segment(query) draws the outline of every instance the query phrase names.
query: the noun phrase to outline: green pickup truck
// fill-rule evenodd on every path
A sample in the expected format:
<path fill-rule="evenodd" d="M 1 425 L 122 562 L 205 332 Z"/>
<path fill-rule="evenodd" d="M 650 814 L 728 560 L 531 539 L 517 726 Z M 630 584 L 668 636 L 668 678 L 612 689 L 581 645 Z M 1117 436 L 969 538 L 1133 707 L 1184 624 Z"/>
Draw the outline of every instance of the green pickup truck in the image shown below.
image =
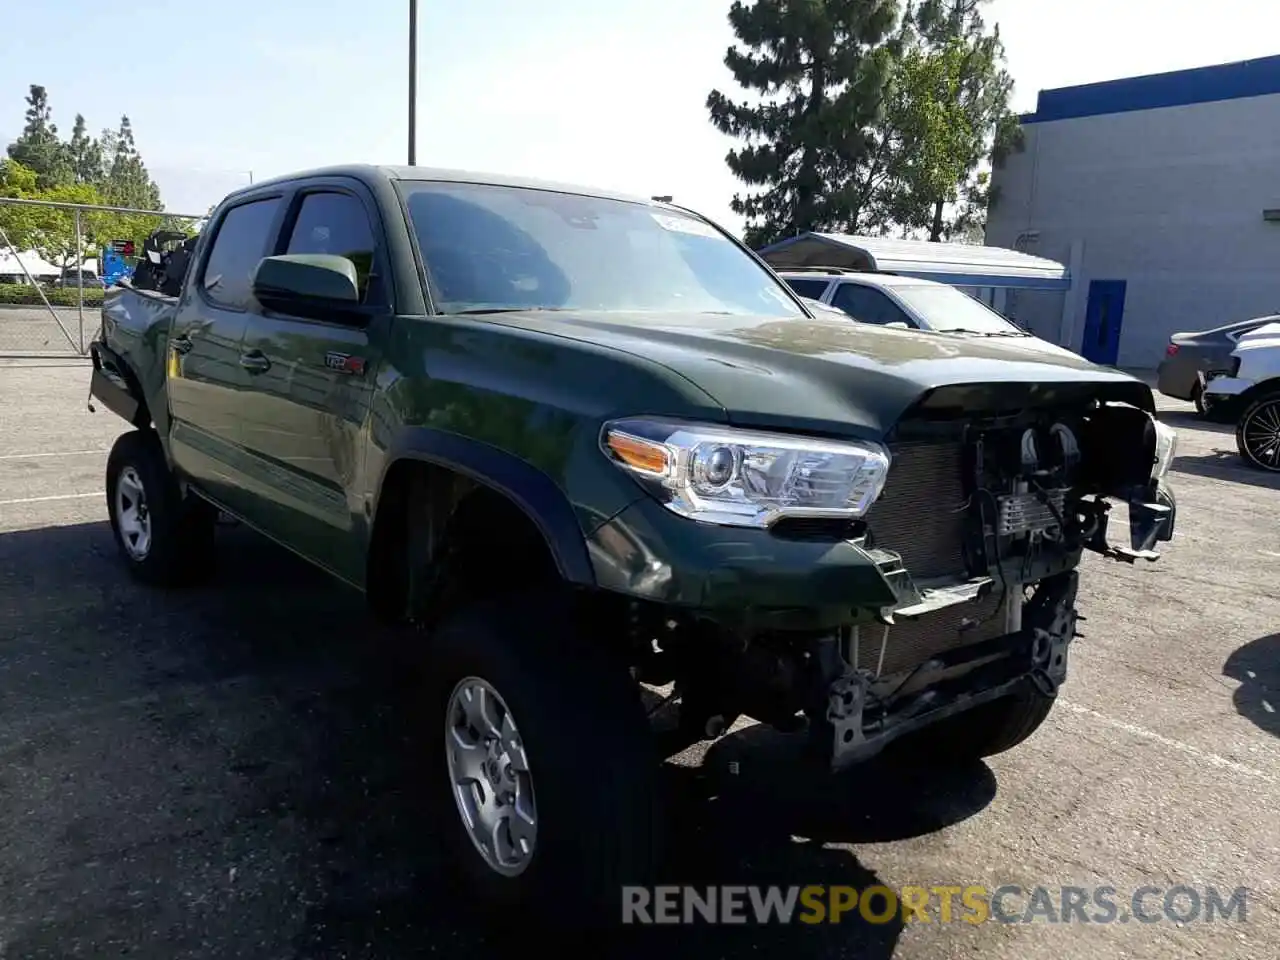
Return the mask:
<path fill-rule="evenodd" d="M 1084 549 L 1121 561 L 1151 560 L 1173 533 L 1176 505 L 1165 481 L 1177 437 L 1156 418 L 1151 389 L 1128 374 L 1024 348 L 1013 339 L 887 329 L 816 315 L 750 250 L 704 218 L 674 205 L 569 186 L 429 169 L 355 166 L 312 171 L 256 184 L 224 199 L 197 239 L 147 269 L 148 281 L 109 290 L 93 351 L 92 398 L 133 425 L 109 454 L 107 506 L 122 560 L 146 584 L 187 585 L 213 574 L 218 514 L 228 514 L 363 592 L 376 615 L 416 632 L 432 723 L 422 761 L 446 802 L 455 863 L 482 896 L 552 911 L 619 908 L 620 885 L 650 880 L 661 842 L 660 760 L 747 717 L 795 733 L 808 754 L 838 772 L 907 735 L 935 759 L 974 758 L 1013 748 L 1043 723 L 1064 680 L 1076 622 L 1077 571 Z M 1129 543 L 1108 542 L 1108 511 L 1128 507 Z"/>

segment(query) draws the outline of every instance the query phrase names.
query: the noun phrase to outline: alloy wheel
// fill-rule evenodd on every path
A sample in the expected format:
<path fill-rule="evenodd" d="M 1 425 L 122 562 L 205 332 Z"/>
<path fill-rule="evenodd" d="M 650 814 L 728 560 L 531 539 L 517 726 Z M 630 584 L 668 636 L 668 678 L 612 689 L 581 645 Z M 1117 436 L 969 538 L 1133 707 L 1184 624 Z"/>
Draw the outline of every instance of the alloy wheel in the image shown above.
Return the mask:
<path fill-rule="evenodd" d="M 456 684 L 446 707 L 446 755 L 453 796 L 468 837 L 490 868 L 503 876 L 516 877 L 528 867 L 536 848 L 538 822 L 532 781 L 527 755 L 513 714 L 497 690 L 485 680 L 469 676 Z"/>
<path fill-rule="evenodd" d="M 1241 426 L 1241 443 L 1247 456 L 1260 467 L 1273 471 L 1280 471 L 1280 398 L 1260 402 L 1250 410 Z"/>
<path fill-rule="evenodd" d="M 152 541 L 151 520 L 144 486 L 135 468 L 126 465 L 121 471 L 117 481 L 114 506 L 119 534 L 125 550 L 134 561 L 143 561 L 149 553 Z"/>

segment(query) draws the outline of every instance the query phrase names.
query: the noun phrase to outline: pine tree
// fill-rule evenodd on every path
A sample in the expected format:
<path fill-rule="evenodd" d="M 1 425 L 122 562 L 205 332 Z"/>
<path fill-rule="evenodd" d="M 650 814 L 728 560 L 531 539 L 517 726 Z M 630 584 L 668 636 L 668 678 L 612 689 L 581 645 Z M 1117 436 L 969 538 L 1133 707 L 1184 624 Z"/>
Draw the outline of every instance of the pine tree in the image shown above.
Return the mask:
<path fill-rule="evenodd" d="M 872 129 L 878 119 L 894 59 L 893 39 L 900 9 L 896 0 L 734 0 L 728 17 L 739 43 L 727 51 L 724 61 L 741 87 L 759 94 L 759 103 L 737 103 L 716 89 L 706 99 L 712 122 L 723 133 L 746 142 L 726 156 L 727 165 L 742 182 L 757 191 L 734 196 L 731 209 L 748 220 L 745 241 L 754 248 L 802 231 L 855 229 L 863 213 L 854 184 L 854 175 L 874 145 Z"/>
<path fill-rule="evenodd" d="M 26 122 L 21 135 L 8 148 L 8 156 L 36 173 L 39 190 L 71 183 L 73 178 L 68 148 L 59 139 L 56 125 L 52 121 L 47 92 L 43 86 L 31 84 L 27 98 Z"/>
<path fill-rule="evenodd" d="M 103 175 L 103 163 L 100 143 L 87 135 L 85 117 L 77 113 L 71 138 L 68 145 L 73 175 L 76 183 L 98 184 L 101 180 Z"/>
<path fill-rule="evenodd" d="M 137 149 L 130 120 L 127 115 L 122 117 L 119 128 L 108 136 L 104 133 L 102 151 L 105 168 L 101 191 L 109 204 L 151 210 L 163 210 L 158 186 L 152 181 Z"/>

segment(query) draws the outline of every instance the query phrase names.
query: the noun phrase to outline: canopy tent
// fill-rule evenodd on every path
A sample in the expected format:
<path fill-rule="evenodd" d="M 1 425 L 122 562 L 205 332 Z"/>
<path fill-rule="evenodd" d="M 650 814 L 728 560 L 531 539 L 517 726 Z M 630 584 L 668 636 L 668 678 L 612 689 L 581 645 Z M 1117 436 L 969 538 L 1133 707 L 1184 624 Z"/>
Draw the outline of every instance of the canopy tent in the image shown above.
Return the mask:
<path fill-rule="evenodd" d="M 57 267 L 40 258 L 36 253 L 30 251 L 21 253 L 16 256 L 7 250 L 0 250 L 0 275 L 23 276 L 28 273 L 35 278 L 55 277 L 61 274 L 61 270 Z"/>
<path fill-rule="evenodd" d="M 1059 262 L 999 247 L 866 237 L 843 234 L 804 233 L 758 250 L 759 255 L 777 271 L 824 268 L 887 273 L 918 277 L 961 287 L 1066 291 L 1072 287 L 1069 269 Z"/>

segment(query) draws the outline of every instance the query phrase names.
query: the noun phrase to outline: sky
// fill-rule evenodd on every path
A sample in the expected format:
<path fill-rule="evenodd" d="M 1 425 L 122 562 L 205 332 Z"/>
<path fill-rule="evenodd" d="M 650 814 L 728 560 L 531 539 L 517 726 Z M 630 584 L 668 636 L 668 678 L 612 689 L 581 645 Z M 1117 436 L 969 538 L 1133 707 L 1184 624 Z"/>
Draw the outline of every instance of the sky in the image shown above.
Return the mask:
<path fill-rule="evenodd" d="M 251 181 L 333 162 L 405 163 L 407 149 L 407 0 L 370 0 L 358 5 L 331 0 L 222 0 L 205 8 L 156 0 L 132 0 L 123 6 L 92 0 L 9 1 L 0 32 L 0 141 L 7 143 L 21 131 L 28 85 L 45 85 L 60 131 L 68 134 L 78 111 L 95 132 L 130 115 L 139 148 L 171 212 L 201 213 L 228 191 Z M 474 4 L 419 0 L 418 164 L 546 178 L 647 195 L 668 194 L 737 232 L 742 225 L 728 205 L 738 185 L 723 162 L 733 143 L 710 126 L 704 102 L 711 88 L 736 89 L 721 60 L 733 38 L 726 19 L 729 0 L 489 0 Z M 1280 54 L 1280 13 L 1269 0 L 1216 0 L 1208 17 L 1203 3 L 1177 0 L 990 0 L 986 20 L 999 25 L 1016 85 L 1013 106 L 1019 113 L 1033 110 L 1040 89 Z"/>

